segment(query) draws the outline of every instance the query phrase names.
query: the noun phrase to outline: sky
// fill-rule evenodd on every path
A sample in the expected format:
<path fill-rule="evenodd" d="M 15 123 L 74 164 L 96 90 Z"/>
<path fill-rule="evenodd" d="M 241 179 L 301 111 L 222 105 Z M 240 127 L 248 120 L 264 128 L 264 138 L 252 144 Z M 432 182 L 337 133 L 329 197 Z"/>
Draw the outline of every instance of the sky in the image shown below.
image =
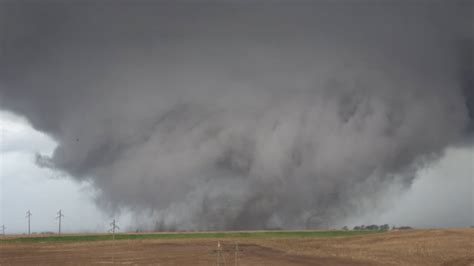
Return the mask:
<path fill-rule="evenodd" d="M 111 220 L 115 218 L 124 230 L 134 231 L 133 221 L 126 211 L 116 217 L 103 213 L 94 203 L 94 188 L 86 182 L 78 182 L 67 176 L 56 171 L 39 167 L 34 160 L 37 153 L 50 154 L 57 145 L 50 137 L 33 129 L 25 118 L 2 110 L 0 116 L 1 141 L 0 152 L 0 223 L 6 226 L 6 232 L 18 234 L 27 232 L 27 220 L 25 216 L 28 209 L 32 212 L 32 232 L 57 232 L 58 222 L 55 217 L 60 208 L 65 215 L 62 226 L 63 232 L 106 232 Z M 398 226 L 407 225 L 419 228 L 454 227 L 466 227 L 474 224 L 474 148 L 450 148 L 442 159 L 425 169 L 419 170 L 417 177 L 410 189 L 404 192 L 402 196 L 388 195 L 389 204 L 381 206 L 375 212 L 347 221 L 349 226 L 364 224 L 388 224 Z"/>
<path fill-rule="evenodd" d="M 0 109 L 2 113 L 2 219 L 20 218 L 27 209 L 31 209 L 39 230 L 51 230 L 56 210 L 64 209 L 66 230 L 103 230 L 114 217 L 126 228 L 145 230 L 228 230 L 325 228 L 372 222 L 421 226 L 466 226 L 472 224 L 472 149 L 474 142 L 474 2 L 468 0 L 346 1 L 205 1 L 7 1 L 0 1 Z M 24 221 L 20 223 L 8 222 L 7 228 L 14 229 Z"/>
<path fill-rule="evenodd" d="M 0 146 L 0 223 L 5 225 L 7 233 L 24 233 L 27 228 L 26 211 L 30 210 L 33 215 L 31 218 L 32 232 L 56 232 L 58 228 L 58 220 L 54 219 L 61 208 L 64 215 L 62 227 L 62 232 L 107 232 L 110 221 L 115 218 L 126 226 L 126 216 L 111 217 L 101 212 L 94 204 L 94 189 L 86 182 L 76 182 L 66 175 L 53 170 L 39 167 L 35 162 L 36 153 L 50 154 L 57 145 L 50 137 L 33 129 L 25 119 L 9 112 L 1 111 L 0 116 L 1 141 Z"/>

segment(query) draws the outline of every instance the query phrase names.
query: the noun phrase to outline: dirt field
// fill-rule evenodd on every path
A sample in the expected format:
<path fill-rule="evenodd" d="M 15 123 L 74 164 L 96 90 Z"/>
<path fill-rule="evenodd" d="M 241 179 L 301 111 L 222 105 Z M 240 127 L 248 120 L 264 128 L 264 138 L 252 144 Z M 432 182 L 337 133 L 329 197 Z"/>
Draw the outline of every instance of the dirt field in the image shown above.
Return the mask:
<path fill-rule="evenodd" d="M 438 229 L 436 230 L 418 230 L 398 231 L 347 237 L 252 238 L 160 239 L 145 239 L 110 241 L 30 243 L 0 243 L 0 265 L 88 265 L 93 264 L 142 265 L 216 265 L 217 257 L 215 250 L 219 240 L 222 246 L 225 263 L 220 265 L 235 265 L 235 243 L 239 244 L 238 265 L 474 265 L 474 229 Z"/>

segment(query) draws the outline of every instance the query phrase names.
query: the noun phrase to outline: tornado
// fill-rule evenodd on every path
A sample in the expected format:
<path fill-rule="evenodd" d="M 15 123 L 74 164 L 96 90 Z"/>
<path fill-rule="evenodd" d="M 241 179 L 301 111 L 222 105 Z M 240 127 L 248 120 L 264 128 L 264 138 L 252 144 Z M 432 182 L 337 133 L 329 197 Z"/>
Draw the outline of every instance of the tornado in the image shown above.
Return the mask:
<path fill-rule="evenodd" d="M 358 1 L 13 1 L 0 2 L 0 108 L 24 116 L 34 128 L 48 135 L 58 143 L 52 155 L 36 154 L 36 164 L 54 169 L 79 182 L 90 182 L 97 191 L 96 205 L 109 212 L 129 211 L 150 228 L 159 230 L 186 229 L 209 230 L 328 227 L 372 209 L 392 186 L 409 189 L 418 170 L 436 161 L 448 147 L 472 145 L 474 132 L 473 1 Z"/>

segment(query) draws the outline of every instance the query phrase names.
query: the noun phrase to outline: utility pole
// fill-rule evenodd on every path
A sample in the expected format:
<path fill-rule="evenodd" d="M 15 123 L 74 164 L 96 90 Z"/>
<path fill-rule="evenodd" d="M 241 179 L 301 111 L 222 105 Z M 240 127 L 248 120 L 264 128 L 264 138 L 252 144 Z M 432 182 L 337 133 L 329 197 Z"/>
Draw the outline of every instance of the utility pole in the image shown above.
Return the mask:
<path fill-rule="evenodd" d="M 1 227 L 2 231 L 2 235 L 4 238 L 5 234 L 5 229 L 6 229 L 5 225 L 2 225 Z"/>
<path fill-rule="evenodd" d="M 30 218 L 32 215 L 32 214 L 29 209 L 26 213 L 26 218 L 28 218 L 28 234 L 31 234 L 30 225 Z"/>
<path fill-rule="evenodd" d="M 61 218 L 65 216 L 62 214 L 62 210 L 60 209 L 57 214 L 56 219 L 58 219 L 59 223 L 58 232 L 59 236 L 61 233 Z"/>

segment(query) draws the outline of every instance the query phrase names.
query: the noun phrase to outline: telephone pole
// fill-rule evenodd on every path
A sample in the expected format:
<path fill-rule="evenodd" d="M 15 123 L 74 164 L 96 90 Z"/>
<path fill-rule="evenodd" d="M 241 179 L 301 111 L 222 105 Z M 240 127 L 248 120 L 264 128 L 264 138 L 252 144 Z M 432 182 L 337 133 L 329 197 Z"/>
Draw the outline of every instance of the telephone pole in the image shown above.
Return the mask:
<path fill-rule="evenodd" d="M 2 225 L 1 227 L 2 231 L 2 235 L 4 238 L 5 234 L 5 229 L 6 229 L 5 225 Z"/>
<path fill-rule="evenodd" d="M 26 213 L 26 218 L 28 218 L 28 234 L 31 234 L 30 226 L 30 222 L 32 214 L 29 209 Z"/>
<path fill-rule="evenodd" d="M 61 218 L 65 216 L 62 214 L 62 210 L 60 209 L 57 214 L 56 219 L 58 219 L 59 224 L 58 231 L 59 236 L 61 233 Z"/>

